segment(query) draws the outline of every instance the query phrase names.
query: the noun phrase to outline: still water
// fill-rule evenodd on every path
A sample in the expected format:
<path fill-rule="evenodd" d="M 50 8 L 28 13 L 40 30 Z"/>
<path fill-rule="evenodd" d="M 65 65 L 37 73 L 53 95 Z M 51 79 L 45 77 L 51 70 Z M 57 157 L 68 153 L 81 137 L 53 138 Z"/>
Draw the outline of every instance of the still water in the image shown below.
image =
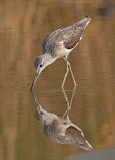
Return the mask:
<path fill-rule="evenodd" d="M 80 128 L 81 128 L 88 142 L 94 147 L 93 153 L 102 151 L 104 156 L 106 150 L 110 150 L 115 148 L 115 76 L 115 14 L 114 1 L 110 0 L 104 4 L 104 1 L 82 1 L 78 0 L 68 1 L 45 0 L 15 1 L 0 1 L 1 5 L 0 6 L 0 160 L 33 160 L 52 160 L 67 159 L 83 153 L 86 155 L 91 152 L 86 151 L 75 146 L 55 143 L 43 135 L 43 125 L 38 122 L 34 115 L 35 115 L 36 108 L 30 89 L 35 72 L 33 65 L 35 58 L 42 53 L 41 47 L 41 43 L 44 37 L 53 30 L 73 24 L 87 15 L 92 16 L 92 22 L 88 25 L 78 46 L 70 53 L 69 58 L 77 84 L 69 113 L 69 119 Z M 34 90 L 40 104 L 45 110 L 58 116 L 63 116 L 67 108 L 67 102 L 61 89 L 61 85 L 65 74 L 66 64 L 63 59 L 59 59 L 45 69 L 40 75 Z M 73 83 L 70 73 L 65 86 L 65 91 L 69 101 L 70 101 L 73 93 Z"/>

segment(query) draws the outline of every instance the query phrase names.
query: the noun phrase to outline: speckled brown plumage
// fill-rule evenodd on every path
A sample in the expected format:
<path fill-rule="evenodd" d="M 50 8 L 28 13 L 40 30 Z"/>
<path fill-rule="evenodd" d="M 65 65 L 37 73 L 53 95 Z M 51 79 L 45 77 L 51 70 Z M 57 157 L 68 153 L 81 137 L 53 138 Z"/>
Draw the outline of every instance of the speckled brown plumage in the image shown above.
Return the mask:
<path fill-rule="evenodd" d="M 52 32 L 48 35 L 46 37 L 43 41 L 42 44 L 42 49 L 44 54 L 48 53 L 52 54 L 52 56 L 56 54 L 56 53 L 58 54 L 57 50 L 61 47 L 62 43 L 61 45 L 60 42 L 63 42 L 64 46 L 66 49 L 70 49 L 70 52 L 72 48 L 73 49 L 80 40 L 80 38 L 85 28 L 90 21 L 91 19 L 88 17 L 85 18 L 78 22 L 68 27 L 56 30 L 53 32 Z"/>
<path fill-rule="evenodd" d="M 81 129 L 70 121 L 67 117 L 67 119 L 61 117 L 61 118 L 56 115 L 52 113 L 50 113 L 43 109 L 39 103 L 34 93 L 32 92 L 35 103 L 37 108 L 36 109 L 35 116 L 38 121 L 43 124 L 43 131 L 47 138 L 51 140 L 56 143 L 63 144 L 68 144 L 77 146 L 86 150 L 91 150 L 92 148 L 92 147 L 88 142 L 84 136 L 84 135 Z"/>
<path fill-rule="evenodd" d="M 34 66 L 36 70 L 35 76 L 31 87 L 31 91 L 34 87 L 36 82 L 39 75 L 43 69 L 47 66 L 51 64 L 56 60 L 59 58 L 63 57 L 66 60 L 67 66 L 69 66 L 69 67 L 72 77 L 74 84 L 75 85 L 77 85 L 71 69 L 70 64 L 67 60 L 69 54 L 77 45 L 81 39 L 82 38 L 82 34 L 84 30 L 88 24 L 91 20 L 91 18 L 87 16 L 78 22 L 68 27 L 56 30 L 47 35 L 45 39 L 43 40 L 42 45 L 43 55 L 38 56 L 35 61 L 34 64 Z M 62 84 L 62 87 L 64 87 L 65 82 L 68 72 L 68 67 L 67 68 L 67 73 L 64 78 L 64 80 Z"/>
<path fill-rule="evenodd" d="M 82 34 L 83 30 L 79 30 L 78 32 L 76 31 L 73 35 L 72 34 L 70 38 L 64 41 L 64 44 L 65 48 L 70 49 L 74 48 L 76 45 L 80 40 L 80 38 Z"/>

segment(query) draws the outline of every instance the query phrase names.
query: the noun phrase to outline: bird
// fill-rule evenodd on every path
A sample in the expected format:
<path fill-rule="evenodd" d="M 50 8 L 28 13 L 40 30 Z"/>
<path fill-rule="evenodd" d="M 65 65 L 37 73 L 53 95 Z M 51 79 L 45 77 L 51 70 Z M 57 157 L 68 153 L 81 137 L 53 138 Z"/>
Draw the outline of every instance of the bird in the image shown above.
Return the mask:
<path fill-rule="evenodd" d="M 47 35 L 44 39 L 42 43 L 42 47 L 43 55 L 38 56 L 34 62 L 34 64 L 35 70 L 36 70 L 34 79 L 32 84 L 30 90 L 34 90 L 33 89 L 36 83 L 37 79 L 40 74 L 47 66 L 51 64 L 56 60 L 63 57 L 66 62 L 67 66 L 66 72 L 64 78 L 62 85 L 62 89 L 64 87 L 65 81 L 68 74 L 69 69 L 70 70 L 74 84 L 74 85 L 78 85 L 77 84 L 74 77 L 71 67 L 70 63 L 68 60 L 68 56 L 71 51 L 77 46 L 79 42 L 82 38 L 82 34 L 88 24 L 91 20 L 91 17 L 87 16 L 86 17 L 74 24 L 65 28 L 62 28 L 54 31 Z"/>
<path fill-rule="evenodd" d="M 84 136 L 84 135 L 81 129 L 76 125 L 69 120 L 69 115 L 65 118 L 64 119 L 65 115 L 64 113 L 64 117 L 60 117 L 52 113 L 47 112 L 46 110 L 42 108 L 42 107 L 39 103 L 37 98 L 33 91 L 31 91 L 33 98 L 35 102 L 36 107 L 35 116 L 39 123 L 43 124 L 43 132 L 46 137 L 50 140 L 56 143 L 63 144 L 67 144 L 76 146 L 85 150 L 92 150 L 93 148 L 89 143 Z"/>

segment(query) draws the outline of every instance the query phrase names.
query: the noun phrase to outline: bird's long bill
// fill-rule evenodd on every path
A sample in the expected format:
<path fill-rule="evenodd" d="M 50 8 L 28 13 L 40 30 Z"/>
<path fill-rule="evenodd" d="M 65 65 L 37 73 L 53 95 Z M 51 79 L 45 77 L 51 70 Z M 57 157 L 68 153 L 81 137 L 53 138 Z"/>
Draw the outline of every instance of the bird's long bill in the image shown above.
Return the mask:
<path fill-rule="evenodd" d="M 36 72 L 35 75 L 32 85 L 30 89 L 31 90 L 33 90 L 34 87 L 36 82 L 39 75 L 39 72 Z"/>

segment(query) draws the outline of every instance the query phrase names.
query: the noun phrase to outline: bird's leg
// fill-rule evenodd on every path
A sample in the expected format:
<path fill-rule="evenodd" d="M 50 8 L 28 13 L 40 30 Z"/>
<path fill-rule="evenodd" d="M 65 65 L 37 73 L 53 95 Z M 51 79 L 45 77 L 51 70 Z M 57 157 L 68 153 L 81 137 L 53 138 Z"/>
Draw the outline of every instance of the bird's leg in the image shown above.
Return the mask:
<path fill-rule="evenodd" d="M 74 95 L 76 90 L 76 86 L 75 85 L 72 91 L 72 95 L 70 101 L 69 101 L 66 93 L 64 87 L 62 90 L 63 93 L 67 104 L 67 108 L 65 114 L 63 116 L 64 118 L 65 116 L 68 121 L 69 119 L 69 111 L 71 108 L 72 103 Z"/>
<path fill-rule="evenodd" d="M 71 109 L 71 107 L 73 100 L 74 95 L 76 90 L 76 86 L 75 85 L 72 91 L 72 94 L 70 102 L 70 108 L 68 109 Z"/>
<path fill-rule="evenodd" d="M 62 85 L 62 88 L 64 88 L 64 85 L 69 71 L 69 69 L 74 83 L 74 87 L 75 86 L 78 84 L 76 82 L 72 71 L 70 62 L 64 57 L 65 62 L 66 60 L 67 67 L 66 71 Z"/>
<path fill-rule="evenodd" d="M 71 107 L 68 99 L 64 88 L 62 88 L 62 91 L 64 95 L 67 105 L 67 107 L 66 111 L 63 116 L 63 119 L 65 116 L 68 121 L 69 117 L 69 110 Z"/>
<path fill-rule="evenodd" d="M 69 67 L 68 62 L 64 56 L 64 60 L 66 61 L 67 68 L 66 66 L 66 71 L 62 85 L 62 90 L 64 87 L 64 85 L 69 71 Z"/>
<path fill-rule="evenodd" d="M 77 83 L 76 82 L 72 71 L 70 62 L 68 62 L 68 64 L 70 71 L 74 84 L 74 86 L 77 86 Z"/>

